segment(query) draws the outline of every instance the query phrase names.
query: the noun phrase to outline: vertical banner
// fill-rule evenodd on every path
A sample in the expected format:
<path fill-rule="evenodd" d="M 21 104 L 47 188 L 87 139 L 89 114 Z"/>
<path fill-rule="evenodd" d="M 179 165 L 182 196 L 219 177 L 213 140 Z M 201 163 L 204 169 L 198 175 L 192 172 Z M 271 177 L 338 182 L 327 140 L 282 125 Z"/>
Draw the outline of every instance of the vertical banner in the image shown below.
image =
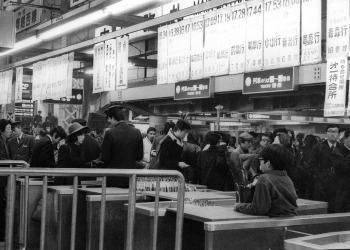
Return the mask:
<path fill-rule="evenodd" d="M 16 74 L 15 91 L 15 102 L 21 102 L 22 100 L 22 93 L 23 75 L 23 67 L 17 67 L 16 70 Z"/>
<path fill-rule="evenodd" d="M 117 59 L 116 78 L 116 89 L 118 90 L 125 89 L 127 88 L 128 80 L 128 55 L 129 37 L 125 35 L 126 36 L 120 37 L 118 37 L 116 41 L 117 45 Z"/>
<path fill-rule="evenodd" d="M 93 93 L 96 93 L 103 92 L 104 82 L 104 43 L 97 43 L 99 44 L 95 44 L 93 50 L 94 50 L 93 67 Z"/>
<path fill-rule="evenodd" d="M 300 57 L 300 0 L 292 1 L 285 1 L 265 0 L 264 9 L 264 69 L 286 67 L 299 65 Z"/>
<path fill-rule="evenodd" d="M 7 96 L 7 87 L 6 89 L 4 78 L 5 72 L 0 72 L 0 104 L 6 104 Z"/>
<path fill-rule="evenodd" d="M 179 41 L 179 37 L 177 32 L 175 31 L 179 30 L 179 23 L 175 23 L 168 25 L 168 46 L 167 44 L 168 50 L 168 77 L 167 83 L 173 83 L 177 82 L 177 75 L 179 64 L 179 56 L 178 58 L 179 52 L 180 54 L 179 49 L 181 49 L 178 45 Z"/>
<path fill-rule="evenodd" d="M 204 22 L 203 15 L 199 15 L 201 16 L 191 18 L 191 38 L 190 45 L 191 43 L 190 60 L 190 78 L 193 80 L 197 79 L 201 79 L 203 76 L 203 53 L 204 31 Z"/>
<path fill-rule="evenodd" d="M 34 63 L 33 66 L 32 83 L 32 100 L 34 101 L 38 100 L 37 93 L 38 89 L 37 84 L 37 63 Z"/>
<path fill-rule="evenodd" d="M 167 26 L 163 26 L 158 28 L 158 45 L 157 66 L 157 84 L 163 84 L 167 83 L 168 73 L 168 46 L 168 30 Z"/>
<path fill-rule="evenodd" d="M 321 26 L 322 2 L 319 0 L 308 0 L 306 1 L 302 1 L 302 28 L 301 33 L 302 31 L 301 37 L 302 41 L 301 64 L 304 64 L 320 62 L 322 60 L 321 47 L 321 42 L 322 38 L 321 33 Z"/>
<path fill-rule="evenodd" d="M 247 2 L 246 32 L 245 49 L 246 47 L 245 71 L 257 71 L 262 69 L 263 65 L 263 37 L 264 27 L 263 0 L 258 0 L 256 1 L 251 1 Z"/>
<path fill-rule="evenodd" d="M 204 35 L 205 36 L 204 41 L 204 69 L 203 76 L 206 77 L 212 76 L 216 74 L 217 67 L 216 60 L 217 50 L 221 50 L 217 46 L 218 39 L 217 36 L 218 27 L 217 27 L 219 22 L 221 23 L 223 19 L 219 20 L 216 9 L 213 11 L 204 15 L 205 32 Z M 227 68 L 227 74 L 228 72 L 228 66 Z"/>
<path fill-rule="evenodd" d="M 187 19 L 182 21 L 178 23 L 179 25 L 177 30 L 175 30 L 175 36 L 178 36 L 177 40 L 178 42 L 176 46 L 178 53 L 177 58 L 178 56 L 178 61 L 179 63 L 176 71 L 176 82 L 182 81 L 189 80 L 190 76 L 190 63 L 191 33 L 191 23 L 190 19 Z"/>
<path fill-rule="evenodd" d="M 230 41 L 230 64 L 229 73 L 232 74 L 243 73 L 245 69 L 246 41 L 246 37 L 245 35 L 247 31 L 246 29 L 247 27 L 246 25 L 247 7 L 245 3 L 243 3 L 238 5 L 231 8 L 231 15 L 230 30 L 234 33 L 228 33 L 228 37 Z M 251 33 L 255 33 L 255 31 L 259 31 L 255 27 Z"/>
<path fill-rule="evenodd" d="M 105 41 L 105 74 L 104 91 L 111 91 L 116 89 L 116 62 L 117 44 L 116 39 L 113 39 Z"/>
<path fill-rule="evenodd" d="M 341 116 L 345 114 L 346 87 L 347 67 L 347 57 L 340 57 L 334 58 L 327 59 L 326 86 L 326 91 L 324 109 L 324 117 Z"/>
<path fill-rule="evenodd" d="M 74 61 L 74 52 L 72 52 L 68 54 L 68 60 L 67 73 L 66 92 L 66 96 L 72 96 L 73 83 L 73 79 Z M 64 59 L 67 60 L 67 58 Z M 59 96 L 62 97 L 62 96 L 63 95 Z"/>
<path fill-rule="evenodd" d="M 7 94 L 6 103 L 9 104 L 10 104 L 12 100 L 11 101 L 12 97 L 12 90 L 13 74 L 13 70 L 11 69 L 12 70 L 5 71 L 5 85 L 7 88 Z"/>
<path fill-rule="evenodd" d="M 214 48 L 215 54 L 215 70 L 214 75 L 223 75 L 228 74 L 229 70 L 230 44 L 231 38 L 228 34 L 229 31 L 232 31 L 231 27 L 229 27 L 230 21 L 230 7 L 224 7 L 216 11 L 216 16 L 210 20 L 213 26 L 207 25 L 215 29 L 214 37 L 211 35 L 210 48 Z M 214 38 L 215 36 L 215 45 L 214 47 Z"/>
<path fill-rule="evenodd" d="M 328 0 L 327 3 L 327 59 L 329 58 L 343 56 L 348 56 L 349 46 L 349 1 L 347 0 Z"/>

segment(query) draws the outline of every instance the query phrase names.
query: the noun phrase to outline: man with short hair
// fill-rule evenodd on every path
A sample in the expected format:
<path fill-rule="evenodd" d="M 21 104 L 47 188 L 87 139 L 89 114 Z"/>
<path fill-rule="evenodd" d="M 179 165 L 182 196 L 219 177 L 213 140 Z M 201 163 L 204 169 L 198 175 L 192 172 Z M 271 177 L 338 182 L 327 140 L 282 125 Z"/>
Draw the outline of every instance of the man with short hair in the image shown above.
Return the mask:
<path fill-rule="evenodd" d="M 67 137 L 66 133 L 62 127 L 58 126 L 50 130 L 50 133 L 44 136 L 35 144 L 32 156 L 31 163 L 30 163 L 32 168 L 54 168 L 56 167 L 54 155 L 54 145 L 58 144 L 61 140 L 66 138 Z"/>
<path fill-rule="evenodd" d="M 147 134 L 145 138 L 143 140 L 143 150 L 144 152 L 142 161 L 145 165 L 145 168 L 148 168 L 149 166 L 151 154 L 152 144 L 156 135 L 156 129 L 153 127 L 149 127 L 147 130 Z"/>
<path fill-rule="evenodd" d="M 323 201 L 328 202 L 328 212 L 330 213 L 335 212 L 335 207 L 336 185 L 337 183 L 334 166 L 331 155 L 332 151 L 336 148 L 340 148 L 340 144 L 337 142 L 339 135 L 339 125 L 331 124 L 326 127 L 326 140 L 317 143 L 313 148 L 311 154 L 309 166 L 310 172 L 315 178 L 315 183 L 314 190 L 312 196 L 312 200 Z"/>
<path fill-rule="evenodd" d="M 94 162 L 99 163 L 104 163 L 98 167 L 118 169 L 134 169 L 138 168 L 137 162 L 143 159 L 143 143 L 141 134 L 139 130 L 127 124 L 123 108 L 114 104 L 105 111 L 108 121 L 111 125 L 110 129 L 106 131 L 101 147 L 101 158 Z M 129 184 L 128 179 L 129 178 L 117 177 L 107 178 L 108 185 L 123 188 L 127 188 Z"/>
<path fill-rule="evenodd" d="M 13 123 L 12 124 L 12 128 L 14 133 L 14 137 L 11 138 L 8 142 L 8 146 L 10 158 L 12 160 L 21 160 L 30 163 L 34 148 L 35 140 L 33 136 L 29 135 L 23 133 L 22 128 L 21 122 L 15 122 Z"/>
<path fill-rule="evenodd" d="M 42 117 L 41 115 L 42 111 L 40 110 L 39 109 L 38 114 L 35 115 L 33 121 L 34 119 L 34 123 L 35 127 L 37 125 L 41 125 L 42 123 Z"/>
<path fill-rule="evenodd" d="M 183 161 L 182 157 L 183 149 L 183 142 L 184 137 L 188 134 L 191 129 L 189 122 L 182 119 L 179 119 L 175 125 L 174 129 L 168 132 L 167 136 L 162 141 L 158 154 L 159 154 L 159 165 L 160 169 L 174 170 L 178 170 L 180 171 L 184 168 L 190 167 L 189 165 Z"/>

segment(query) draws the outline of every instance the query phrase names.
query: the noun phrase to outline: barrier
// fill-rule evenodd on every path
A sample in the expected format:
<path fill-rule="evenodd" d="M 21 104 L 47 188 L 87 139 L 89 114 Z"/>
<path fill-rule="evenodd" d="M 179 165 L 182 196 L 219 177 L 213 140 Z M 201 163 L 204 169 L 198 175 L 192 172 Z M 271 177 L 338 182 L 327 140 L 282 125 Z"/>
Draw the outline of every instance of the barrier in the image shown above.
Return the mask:
<path fill-rule="evenodd" d="M 32 168 L 28 169 L 14 168 L 0 168 L 0 176 L 8 176 L 7 197 L 6 220 L 6 244 L 5 249 L 9 250 L 13 249 L 13 239 L 14 219 L 16 177 L 25 176 L 25 186 L 25 221 L 27 221 L 28 215 L 28 199 L 29 195 L 28 188 L 28 177 L 43 177 L 42 207 L 41 216 L 40 245 L 40 250 L 44 250 L 45 242 L 46 209 L 47 205 L 48 176 L 74 177 L 72 212 L 71 237 L 70 249 L 75 249 L 76 224 L 77 212 L 78 190 L 78 177 L 102 177 L 102 187 L 99 242 L 99 249 L 103 250 L 104 238 L 105 208 L 106 204 L 106 177 L 129 177 L 129 194 L 126 239 L 126 250 L 133 250 L 135 216 L 136 194 L 136 177 L 156 177 L 155 213 L 154 218 L 153 235 L 151 249 L 156 249 L 159 201 L 160 177 L 176 177 L 178 181 L 177 204 L 177 208 L 175 240 L 175 250 L 180 250 L 182 247 L 182 235 L 184 208 L 184 201 L 185 183 L 184 178 L 180 172 L 168 170 L 151 170 L 117 169 L 83 169 L 79 168 L 75 169 L 36 169 Z M 28 233 L 26 224 L 19 230 L 23 230 L 24 240 L 24 248 L 26 248 L 27 233 Z M 18 161 L 5 161 L 0 165 L 18 165 Z"/>

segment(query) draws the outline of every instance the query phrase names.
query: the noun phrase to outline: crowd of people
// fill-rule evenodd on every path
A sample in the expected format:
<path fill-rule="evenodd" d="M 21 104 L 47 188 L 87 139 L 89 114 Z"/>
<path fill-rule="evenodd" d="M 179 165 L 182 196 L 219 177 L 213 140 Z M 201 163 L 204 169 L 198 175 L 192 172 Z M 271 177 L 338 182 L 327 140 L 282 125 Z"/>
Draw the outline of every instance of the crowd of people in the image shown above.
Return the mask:
<path fill-rule="evenodd" d="M 82 119 L 73 120 L 67 131 L 56 124 L 46 130 L 38 121 L 32 135 L 24 132 L 20 122 L 13 122 L 4 119 L 0 120 L 0 159 L 23 160 L 31 168 L 102 168 L 139 169 L 161 169 L 182 171 L 187 183 L 206 185 L 208 189 L 227 191 L 236 190 L 243 194 L 241 202 L 235 209 L 248 214 L 263 214 L 273 216 L 291 216 L 296 214 L 296 198 L 302 198 L 328 202 L 328 212 L 350 212 L 350 129 L 341 129 L 336 125 L 327 125 L 325 139 L 300 133 L 295 136 L 293 131 L 282 128 L 275 129 L 272 133 L 245 132 L 239 135 L 237 145 L 235 137 L 221 131 L 210 131 L 203 138 L 194 130 L 186 119 L 179 119 L 176 123 L 167 121 L 161 134 L 156 137 L 156 128 L 149 127 L 145 136 L 130 123 L 125 120 L 128 111 L 119 106 L 112 106 L 106 109 L 106 118 L 110 125 L 106 130 L 103 138 L 86 126 L 86 121 Z M 4 216 L 5 201 L 6 178 L 0 178 L 0 216 Z M 128 187 L 128 178 L 113 177 L 107 179 L 107 185 L 124 188 Z M 55 185 L 71 185 L 74 179 L 68 177 L 55 178 Z M 4 225 L 0 226 L 0 238 L 4 233 Z"/>

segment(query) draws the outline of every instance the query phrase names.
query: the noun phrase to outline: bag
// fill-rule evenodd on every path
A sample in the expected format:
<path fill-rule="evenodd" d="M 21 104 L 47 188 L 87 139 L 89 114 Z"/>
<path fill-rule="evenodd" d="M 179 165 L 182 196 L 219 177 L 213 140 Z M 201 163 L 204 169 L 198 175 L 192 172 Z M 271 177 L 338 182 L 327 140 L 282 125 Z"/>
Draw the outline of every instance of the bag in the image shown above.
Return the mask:
<path fill-rule="evenodd" d="M 164 140 L 167 136 L 164 137 L 164 138 L 160 140 L 155 150 L 156 152 L 156 156 L 152 157 L 151 158 L 150 162 L 149 169 L 160 169 L 160 151 L 159 153 L 161 146 L 161 145 Z"/>
<path fill-rule="evenodd" d="M 41 221 L 42 205 L 42 199 L 40 199 L 34 212 L 32 215 L 31 219 L 37 221 L 41 222 L 39 221 Z"/>

